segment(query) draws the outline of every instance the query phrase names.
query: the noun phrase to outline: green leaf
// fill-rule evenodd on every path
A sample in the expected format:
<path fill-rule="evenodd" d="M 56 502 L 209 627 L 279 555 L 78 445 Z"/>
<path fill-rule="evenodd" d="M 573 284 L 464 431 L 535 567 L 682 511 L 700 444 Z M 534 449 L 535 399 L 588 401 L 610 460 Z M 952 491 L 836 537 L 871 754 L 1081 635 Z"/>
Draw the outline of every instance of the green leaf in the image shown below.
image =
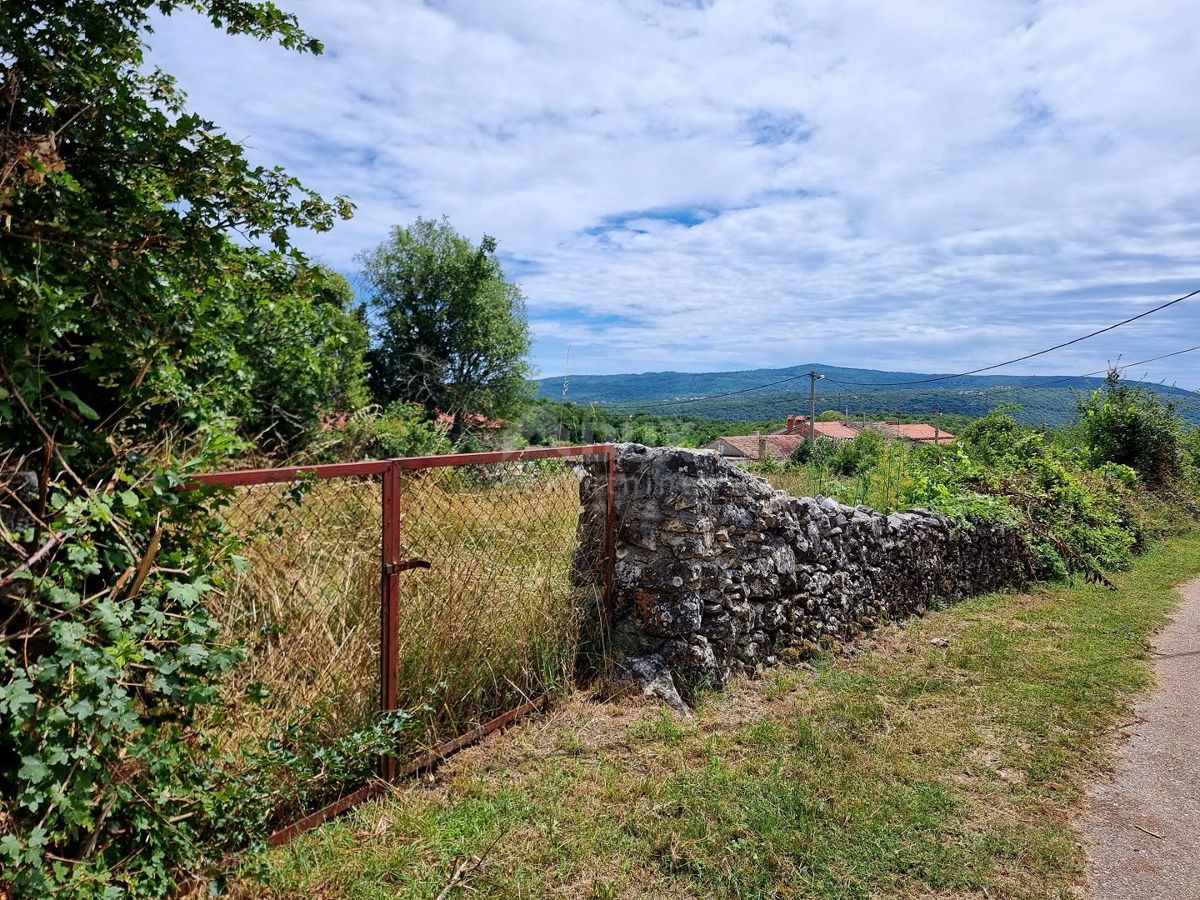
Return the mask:
<path fill-rule="evenodd" d="M 7 685 L 0 687 L 0 707 L 6 707 L 10 715 L 17 719 L 21 719 L 21 711 L 36 704 L 37 697 L 31 690 L 34 684 L 22 675 L 18 675 Z"/>
<path fill-rule="evenodd" d="M 19 861 L 24 851 L 24 846 L 13 834 L 5 834 L 0 837 L 0 856 L 9 860 L 10 862 L 15 863 Z"/>
<path fill-rule="evenodd" d="M 71 390 L 59 390 L 58 396 L 75 406 L 78 412 L 85 418 L 92 421 L 98 421 L 100 417 L 98 413 L 90 406 L 83 401 Z"/>
<path fill-rule="evenodd" d="M 39 758 L 35 756 L 25 756 L 21 758 L 22 764 L 18 772 L 18 779 L 33 784 L 37 784 L 49 777 L 49 771 Z"/>

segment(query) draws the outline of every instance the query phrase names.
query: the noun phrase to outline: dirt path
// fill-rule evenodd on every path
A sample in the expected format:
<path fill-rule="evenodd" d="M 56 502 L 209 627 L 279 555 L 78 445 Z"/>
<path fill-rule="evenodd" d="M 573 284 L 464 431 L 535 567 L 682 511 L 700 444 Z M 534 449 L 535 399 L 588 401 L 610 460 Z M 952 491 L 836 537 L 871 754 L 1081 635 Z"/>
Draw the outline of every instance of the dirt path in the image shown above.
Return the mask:
<path fill-rule="evenodd" d="M 1200 900 L 1200 578 L 1180 588 L 1184 599 L 1173 622 L 1156 639 L 1153 654 L 1159 687 L 1135 706 L 1135 722 L 1125 729 L 1130 738 L 1122 747 L 1112 782 L 1096 786 L 1089 794 L 1085 827 L 1089 845 L 1089 895 L 1095 900 Z"/>

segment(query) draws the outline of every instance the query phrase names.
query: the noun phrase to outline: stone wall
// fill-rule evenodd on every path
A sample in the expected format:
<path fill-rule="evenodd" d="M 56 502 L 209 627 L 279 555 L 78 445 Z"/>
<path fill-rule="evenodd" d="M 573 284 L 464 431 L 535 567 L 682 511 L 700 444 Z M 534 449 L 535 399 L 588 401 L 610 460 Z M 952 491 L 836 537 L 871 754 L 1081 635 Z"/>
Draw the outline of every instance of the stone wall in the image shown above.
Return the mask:
<path fill-rule="evenodd" d="M 754 671 L 779 659 L 799 659 L 824 646 L 848 642 L 883 622 L 924 612 L 932 601 L 948 601 L 1025 582 L 1034 574 L 1033 561 L 1018 533 L 997 524 L 957 529 L 941 516 L 919 510 L 883 515 L 864 507 L 849 508 L 827 498 L 797 498 L 773 489 L 768 483 L 725 462 L 714 452 L 621 445 L 617 465 L 617 514 L 613 645 L 636 678 L 674 703 L 673 687 L 685 693 L 700 684 L 722 684 L 731 674 Z M 585 485 L 584 496 L 603 496 Z M 599 538 L 592 528 L 585 541 Z"/>

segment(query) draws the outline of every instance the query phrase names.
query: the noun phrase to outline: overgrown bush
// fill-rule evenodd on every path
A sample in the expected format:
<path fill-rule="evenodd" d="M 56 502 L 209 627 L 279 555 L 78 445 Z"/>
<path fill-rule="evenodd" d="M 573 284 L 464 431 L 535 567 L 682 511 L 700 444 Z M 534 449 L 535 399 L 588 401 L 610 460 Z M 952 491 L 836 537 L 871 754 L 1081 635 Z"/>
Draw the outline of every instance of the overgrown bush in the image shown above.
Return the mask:
<path fill-rule="evenodd" d="M 1037 554 L 1048 577 L 1063 577 L 1079 571 L 1101 579 L 1104 571 L 1124 568 L 1144 539 L 1144 505 L 1136 501 L 1146 488 L 1138 470 L 1112 457 L 1131 418 L 1139 423 L 1137 433 L 1159 436 L 1160 450 L 1143 458 L 1150 464 L 1170 458 L 1171 435 L 1179 432 L 1170 410 L 1117 389 L 1105 400 L 1097 399 L 1094 405 L 1102 410 L 1073 432 L 1090 437 L 1086 442 L 1067 435 L 1051 435 L 1017 422 L 1010 407 L 1003 407 L 961 429 L 954 445 L 914 446 L 867 430 L 853 440 L 841 442 L 823 440 L 798 445 L 784 468 L 755 466 L 757 472 L 792 493 L 828 493 L 847 503 L 865 503 L 885 511 L 903 508 L 927 508 L 969 525 L 973 521 L 1002 521 L 1022 530 Z M 1118 429 L 1117 438 L 1099 432 L 1102 426 Z"/>
<path fill-rule="evenodd" d="M 1163 485 L 1180 475 L 1183 467 L 1183 449 L 1182 426 L 1173 403 L 1164 400 L 1156 393 L 1142 386 L 1121 382 L 1119 369 L 1109 371 L 1105 386 L 1079 402 L 1080 432 L 1092 463 L 1118 463 L 1134 469 L 1152 486 Z"/>
<path fill-rule="evenodd" d="M 1008 410 L 998 410 L 962 432 L 958 443 L 950 447 L 928 447 L 913 455 L 917 473 L 904 497 L 910 505 L 927 507 L 956 518 L 1002 520 L 1021 529 L 1041 559 L 1047 576 L 1060 577 L 1079 571 L 1098 578 L 1104 570 L 1126 568 L 1141 537 L 1140 528 L 1128 513 L 1126 501 L 1136 476 L 1129 468 L 1114 465 L 1092 469 L 1077 452 L 1058 447 L 1042 433 L 1018 424 Z"/>
<path fill-rule="evenodd" d="M 281 440 L 326 410 L 355 400 L 329 390 L 334 381 L 351 391 L 359 370 L 361 335 L 328 278 L 290 247 L 291 228 L 327 229 L 351 207 L 341 199 L 328 203 L 279 170 L 255 166 L 214 124 L 189 113 L 173 80 L 143 59 L 151 17 L 186 4 L 225 30 L 316 53 L 321 47 L 271 2 L 56 2 L 27 0 L 6 6 L 0 22 L 0 96 L 6 109 L 0 155 L 0 632 L 0 892 L 19 897 L 142 897 L 170 895 L 184 872 L 217 874 L 231 849 L 260 838 L 225 758 L 195 724 L 213 705 L 242 651 L 223 639 L 205 601 L 220 588 L 234 549 L 200 492 L 179 490 L 192 472 L 218 464 L 243 445 L 236 436 L 277 429 Z"/>
<path fill-rule="evenodd" d="M 451 452 L 454 447 L 446 430 L 427 419 L 425 409 L 414 404 L 394 403 L 381 412 L 375 407 L 366 407 L 354 414 L 330 419 L 315 437 L 309 451 L 319 458 L 326 460 L 336 459 L 346 461 L 428 455 Z"/>

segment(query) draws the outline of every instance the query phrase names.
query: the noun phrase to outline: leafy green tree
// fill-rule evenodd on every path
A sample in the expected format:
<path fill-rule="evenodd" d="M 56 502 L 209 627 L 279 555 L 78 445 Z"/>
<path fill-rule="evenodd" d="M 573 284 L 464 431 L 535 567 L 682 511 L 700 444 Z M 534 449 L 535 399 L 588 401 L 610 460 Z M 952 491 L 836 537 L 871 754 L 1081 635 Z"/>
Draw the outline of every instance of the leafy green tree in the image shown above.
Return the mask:
<path fill-rule="evenodd" d="M 506 281 L 496 254 L 496 241 L 486 235 L 477 246 L 456 232 L 445 218 L 440 221 L 420 218 L 411 226 L 394 228 L 387 241 L 360 257 L 369 294 L 368 305 L 379 321 L 370 356 L 370 384 L 376 402 L 385 405 L 399 400 L 423 406 L 431 418 L 442 412 L 454 415 L 453 436 L 458 437 L 469 425 L 469 416 L 507 417 L 518 413 L 529 401 L 529 335 L 522 293 L 517 285 Z"/>
<path fill-rule="evenodd" d="M 362 311 L 356 307 L 352 288 L 343 276 L 323 266 L 284 268 L 262 301 L 244 309 L 236 347 L 247 370 L 247 389 L 235 411 L 241 433 L 257 445 L 291 447 L 308 439 L 321 414 L 358 410 L 369 402 L 366 381 L 367 330 Z"/>
<path fill-rule="evenodd" d="M 1093 463 L 1115 463 L 1131 467 L 1149 483 L 1155 485 L 1162 484 L 1180 474 L 1183 457 L 1182 427 L 1174 405 L 1149 389 L 1121 381 L 1119 369 L 1111 369 L 1104 386 L 1079 403 L 1080 431 Z"/>
<path fill-rule="evenodd" d="M 238 662 L 238 648 L 223 646 L 205 597 L 219 588 L 230 549 L 200 492 L 179 490 L 192 470 L 213 465 L 237 446 L 238 416 L 257 429 L 255 405 L 282 364 L 322 368 L 324 364 L 292 355 L 344 301 L 311 303 L 312 266 L 288 243 L 291 228 L 326 229 L 351 210 L 344 200 L 325 201 L 282 171 L 256 166 L 214 124 L 186 111 L 182 94 L 170 76 L 144 64 L 151 14 L 190 7 L 224 30 L 314 53 L 321 46 L 271 3 L 248 0 L 52 0 L 5 3 L 0 22 L 0 450 L 0 802 L 0 892 L 20 896 L 160 896 L 174 892 L 181 871 L 216 871 L 226 851 L 256 839 L 264 822 L 225 775 L 217 752 L 192 725 L 199 711 L 218 700 L 223 675 Z M 321 401 L 323 371 L 293 407 Z M 306 323 L 293 334 L 283 327 L 297 317 Z"/>

